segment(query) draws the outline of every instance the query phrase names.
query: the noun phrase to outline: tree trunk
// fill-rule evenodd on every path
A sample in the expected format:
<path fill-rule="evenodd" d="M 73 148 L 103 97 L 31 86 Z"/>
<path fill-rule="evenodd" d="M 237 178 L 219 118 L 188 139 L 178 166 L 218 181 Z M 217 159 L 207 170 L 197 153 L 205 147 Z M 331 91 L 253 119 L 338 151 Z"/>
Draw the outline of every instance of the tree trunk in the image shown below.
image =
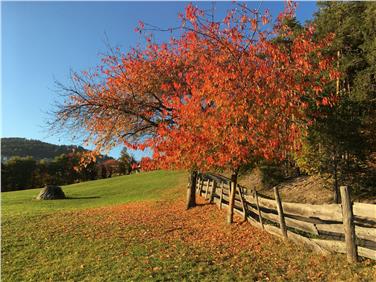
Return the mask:
<path fill-rule="evenodd" d="M 197 175 L 197 171 L 194 170 L 193 172 L 192 170 L 189 176 L 189 183 L 187 191 L 187 198 L 186 205 L 186 209 L 189 209 L 196 206 L 196 187 Z"/>
<path fill-rule="evenodd" d="M 238 170 L 234 170 L 231 176 L 230 191 L 230 195 L 228 211 L 227 218 L 227 223 L 229 224 L 233 223 L 234 207 L 235 201 L 235 197 L 237 182 Z"/>
<path fill-rule="evenodd" d="M 336 82 L 336 96 L 338 97 L 340 93 L 340 77 L 337 77 Z M 340 64 L 340 58 L 341 54 L 339 49 L 337 52 L 337 70 L 339 70 Z"/>
<path fill-rule="evenodd" d="M 333 159 L 333 173 L 334 183 L 333 187 L 334 191 L 334 202 L 338 204 L 339 202 L 340 204 L 340 199 L 338 183 L 338 161 L 336 156 L 334 156 Z"/>

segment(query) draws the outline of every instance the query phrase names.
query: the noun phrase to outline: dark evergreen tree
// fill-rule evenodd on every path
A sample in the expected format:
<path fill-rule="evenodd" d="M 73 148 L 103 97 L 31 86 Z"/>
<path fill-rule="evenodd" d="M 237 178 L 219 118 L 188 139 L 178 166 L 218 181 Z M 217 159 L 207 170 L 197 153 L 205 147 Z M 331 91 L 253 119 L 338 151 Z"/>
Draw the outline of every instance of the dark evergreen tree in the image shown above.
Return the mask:
<path fill-rule="evenodd" d="M 330 173 L 333 177 L 335 201 L 339 202 L 338 184 L 360 184 L 358 177 L 360 171 L 368 170 L 372 174 L 369 168 L 365 168 L 367 157 L 376 151 L 375 143 L 376 129 L 376 8 L 376 3 L 368 2 L 319 2 L 319 9 L 313 21 L 317 28 L 317 37 L 323 37 L 335 32 L 335 38 L 332 46 L 323 51 L 337 57 L 337 66 L 342 73 L 342 77 L 326 90 L 332 92 L 336 91 L 340 98 L 338 103 L 332 108 L 318 116 L 314 125 L 310 130 L 304 149 L 304 154 L 298 160 L 299 167 L 308 172 L 322 172 Z"/>
<path fill-rule="evenodd" d="M 121 152 L 118 160 L 119 164 L 119 172 L 122 174 L 129 174 L 131 171 L 132 170 L 131 165 L 135 162 L 133 156 L 130 154 L 129 153 L 126 147 L 124 147 Z"/>
<path fill-rule="evenodd" d="M 2 176 L 2 184 L 5 184 L 2 187 L 2 191 L 7 191 L 28 189 L 34 187 L 34 179 L 36 168 L 36 162 L 33 158 L 29 157 L 23 157 L 25 158 L 17 157 L 12 158 L 3 165 Z"/>

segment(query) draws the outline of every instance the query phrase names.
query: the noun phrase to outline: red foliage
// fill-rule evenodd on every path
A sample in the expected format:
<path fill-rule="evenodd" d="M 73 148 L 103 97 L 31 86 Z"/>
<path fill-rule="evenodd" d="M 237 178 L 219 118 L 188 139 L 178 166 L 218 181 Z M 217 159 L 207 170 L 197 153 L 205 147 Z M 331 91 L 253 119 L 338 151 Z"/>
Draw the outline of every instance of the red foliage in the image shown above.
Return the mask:
<path fill-rule="evenodd" d="M 149 40 L 145 49 L 136 49 L 129 53 L 106 57 L 101 73 L 105 78 L 104 85 L 87 86 L 85 100 L 72 96 L 73 103 L 87 103 L 87 99 L 101 109 L 91 114 L 90 119 L 85 119 L 85 125 L 98 149 L 122 143 L 133 149 L 152 148 L 154 161 L 144 160 L 142 166 L 146 168 L 160 167 L 165 168 L 198 168 L 202 170 L 217 167 L 235 169 L 253 158 L 283 158 L 288 151 L 299 151 L 301 138 L 312 119 L 313 113 L 318 111 L 321 106 L 331 105 L 335 98 L 324 94 L 323 90 L 330 81 L 338 76 L 338 72 L 333 68 L 332 59 L 324 56 L 320 50 L 332 42 L 330 37 L 318 42 L 313 39 L 314 28 L 310 27 L 295 38 L 288 26 L 284 25 L 284 19 L 292 16 L 295 8 L 290 2 L 273 25 L 268 10 L 264 14 L 247 8 L 245 4 L 241 4 L 241 9 L 232 9 L 222 21 L 213 22 L 202 11 L 190 4 L 186 9 L 185 16 L 180 13 L 182 34 L 178 39 L 171 38 L 168 44 L 156 45 Z M 289 47 L 272 40 L 276 36 L 290 39 Z"/>

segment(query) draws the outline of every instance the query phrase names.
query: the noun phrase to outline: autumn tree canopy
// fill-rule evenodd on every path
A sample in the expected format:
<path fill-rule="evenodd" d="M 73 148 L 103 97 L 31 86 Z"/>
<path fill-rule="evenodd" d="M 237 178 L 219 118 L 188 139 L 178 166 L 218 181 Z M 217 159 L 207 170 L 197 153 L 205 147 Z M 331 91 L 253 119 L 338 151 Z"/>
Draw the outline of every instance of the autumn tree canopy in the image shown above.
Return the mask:
<path fill-rule="evenodd" d="M 153 42 L 155 27 L 140 22 L 137 31 L 146 35 L 146 45 L 124 53 L 117 49 L 111 51 L 110 55 L 103 58 L 102 63 L 94 72 L 72 75 L 72 87 L 61 86 L 67 96 L 66 102 L 57 109 L 56 124 L 82 130 L 87 133 L 86 141 L 95 143 L 97 151 L 120 145 L 135 149 L 150 148 L 153 152 L 152 161 L 147 162 L 150 166 L 208 170 L 214 168 L 224 168 L 236 171 L 242 165 L 256 158 L 283 158 L 286 152 L 299 150 L 301 137 L 314 118 L 320 114 L 320 108 L 332 105 L 335 101 L 335 96 L 323 91 L 326 86 L 339 75 L 332 67 L 332 58 L 325 56 L 321 49 L 331 43 L 332 35 L 318 41 L 314 39 L 315 26 L 308 26 L 297 37 L 285 22 L 294 16 L 295 6 L 290 1 L 274 21 L 268 11 L 249 9 L 245 3 L 236 4 L 222 20 L 190 4 L 186 8 L 184 14 L 179 14 L 181 25 L 170 30 L 175 31 L 168 42 L 157 44 Z"/>

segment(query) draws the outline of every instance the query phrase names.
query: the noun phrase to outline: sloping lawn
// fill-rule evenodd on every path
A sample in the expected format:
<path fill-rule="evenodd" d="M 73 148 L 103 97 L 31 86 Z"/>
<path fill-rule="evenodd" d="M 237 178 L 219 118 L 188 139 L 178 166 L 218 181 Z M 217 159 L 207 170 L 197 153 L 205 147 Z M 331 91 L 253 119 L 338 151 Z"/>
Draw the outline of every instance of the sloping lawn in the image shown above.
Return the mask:
<path fill-rule="evenodd" d="M 65 194 L 69 199 L 64 200 L 46 201 L 39 201 L 35 199 L 41 189 L 34 189 L 12 192 L 5 192 L 1 194 L 2 198 L 2 211 L 3 219 L 15 215 L 30 215 L 70 209 L 79 209 L 111 205 L 124 203 L 132 201 L 149 200 L 154 200 L 166 197 L 166 193 L 171 193 L 172 188 L 177 188 L 182 182 L 186 180 L 184 172 L 162 171 L 155 171 L 153 172 L 143 173 L 85 182 L 62 187 Z M 176 196 L 176 189 L 171 194 Z"/>
<path fill-rule="evenodd" d="M 182 172 L 165 172 L 161 171 L 85 183 L 64 187 L 66 194 L 73 199 L 45 202 L 38 202 L 32 199 L 39 190 L 5 193 L 3 197 L 2 240 L 2 281 L 268 281 L 376 281 L 376 267 L 374 262 L 368 260 L 352 265 L 347 264 L 344 255 L 324 256 L 309 252 L 302 247 L 282 241 L 265 232 L 237 219 L 236 223 L 230 226 L 225 223 L 225 211 L 199 200 L 199 206 L 188 211 L 184 210 L 184 198 L 186 183 L 186 174 Z"/>

